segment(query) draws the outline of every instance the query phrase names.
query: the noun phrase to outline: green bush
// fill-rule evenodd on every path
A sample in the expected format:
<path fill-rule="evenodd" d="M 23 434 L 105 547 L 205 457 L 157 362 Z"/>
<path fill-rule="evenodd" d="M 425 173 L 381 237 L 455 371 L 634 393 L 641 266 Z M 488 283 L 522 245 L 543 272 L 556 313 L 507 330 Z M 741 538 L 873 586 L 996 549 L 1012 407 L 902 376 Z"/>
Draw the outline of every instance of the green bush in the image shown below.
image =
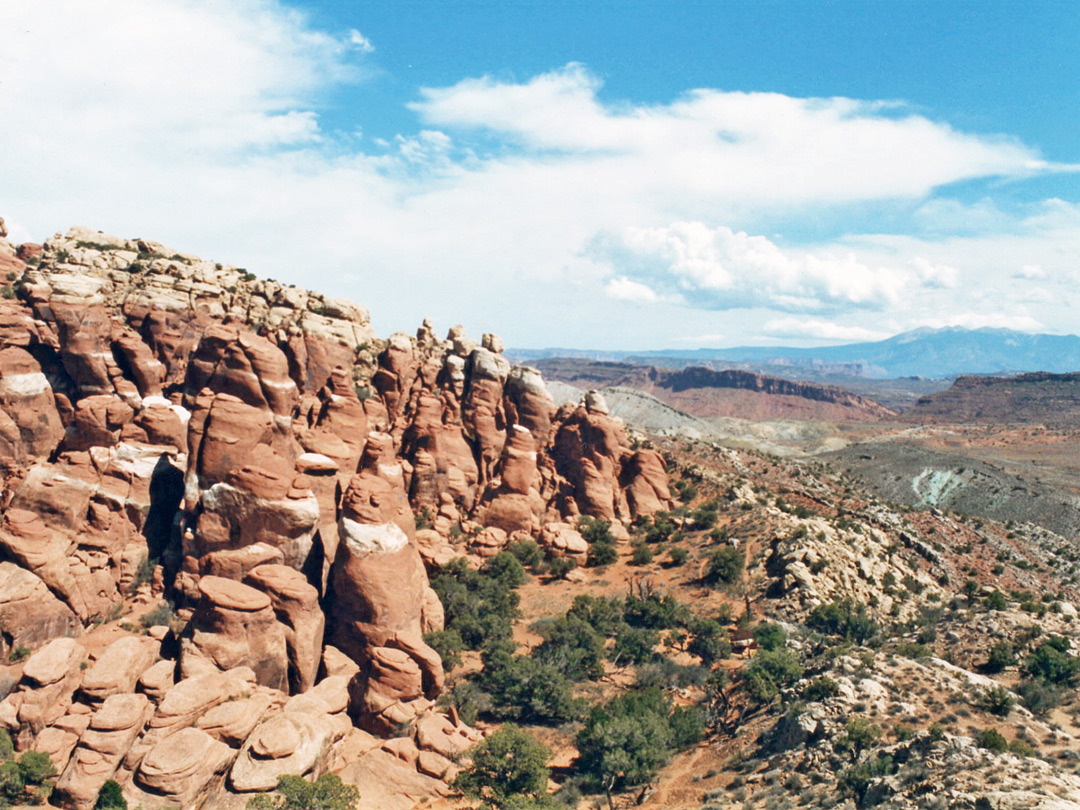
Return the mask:
<path fill-rule="evenodd" d="M 1004 594 L 999 591 L 994 591 L 986 596 L 984 600 L 984 605 L 987 610 L 994 611 L 1002 611 L 1007 609 L 1008 605 L 1008 601 Z"/>
<path fill-rule="evenodd" d="M 988 654 L 988 659 L 983 669 L 987 672 L 993 674 L 999 673 L 1008 667 L 1014 665 L 1017 659 L 1012 645 L 1005 641 L 999 641 L 990 650 Z"/>
<path fill-rule="evenodd" d="M 1024 706 L 1035 715 L 1044 716 L 1061 704 L 1063 695 L 1062 687 L 1039 680 L 1030 680 L 1023 683 L 1019 686 L 1017 691 Z"/>
<path fill-rule="evenodd" d="M 614 545 L 615 541 L 610 532 L 610 521 L 584 516 L 583 516 L 579 519 L 577 527 L 583 538 L 591 545 L 598 543 Z"/>
<path fill-rule="evenodd" d="M 756 644 L 763 649 L 768 650 L 775 650 L 784 646 L 787 640 L 787 635 L 783 628 L 778 624 L 772 623 L 760 623 L 753 629 L 753 638 Z"/>
<path fill-rule="evenodd" d="M 47 753 L 35 751 L 26 751 L 18 759 L 18 766 L 25 782 L 31 785 L 41 785 L 47 780 L 57 775 L 56 769 L 50 757 Z"/>
<path fill-rule="evenodd" d="M 654 649 L 659 640 L 656 631 L 646 628 L 638 628 L 627 625 L 623 625 L 617 632 L 614 645 L 609 654 L 612 660 L 621 663 L 641 664 L 655 660 L 658 656 Z"/>
<path fill-rule="evenodd" d="M 103 785 L 99 792 L 94 806 L 94 810 L 128 810 L 128 806 L 126 800 L 123 796 L 121 788 L 118 782 L 114 779 L 108 779 Z"/>
<path fill-rule="evenodd" d="M 496 808 L 520 807 L 520 799 L 546 801 L 549 772 L 547 766 L 551 751 L 515 725 L 507 724 L 469 750 L 469 754 L 472 764 L 457 775 L 454 785 L 468 796 L 482 800 Z"/>
<path fill-rule="evenodd" d="M 247 803 L 248 810 L 351 810 L 359 799 L 359 789 L 354 785 L 346 785 L 336 774 L 324 774 L 312 783 L 299 776 L 287 775 L 279 777 L 275 793 L 279 795 L 260 794 L 249 799 Z"/>
<path fill-rule="evenodd" d="M 527 581 L 527 576 L 522 565 L 513 554 L 507 551 L 502 551 L 487 560 L 481 570 L 481 574 L 495 580 L 508 589 L 514 588 L 523 584 Z"/>
<path fill-rule="evenodd" d="M 586 561 L 586 567 L 599 567 L 614 564 L 618 559 L 618 552 L 613 542 L 597 542 L 590 545 Z"/>
<path fill-rule="evenodd" d="M 688 561 L 688 552 L 685 548 L 679 547 L 672 547 L 668 553 L 668 561 L 670 566 L 682 566 Z"/>
<path fill-rule="evenodd" d="M 442 660 L 444 668 L 449 671 L 461 664 L 461 652 L 466 648 L 457 630 L 445 630 L 435 631 L 424 635 L 423 641 L 436 651 Z"/>
<path fill-rule="evenodd" d="M 862 752 L 872 747 L 882 736 L 882 729 L 865 718 L 861 717 L 852 717 L 847 723 L 844 734 L 835 740 L 834 747 L 838 752 L 849 752 L 853 760 L 857 759 Z"/>
<path fill-rule="evenodd" d="M 863 644 L 875 637 L 879 631 L 879 627 L 867 614 L 865 605 L 855 603 L 851 598 L 846 598 L 815 607 L 808 616 L 807 623 L 810 627 L 828 635 L 838 636 L 848 641 Z"/>
<path fill-rule="evenodd" d="M 637 543 L 633 545 L 633 552 L 631 560 L 631 564 L 637 566 L 647 565 L 653 562 L 654 556 L 652 550 L 644 543 Z"/>
<path fill-rule="evenodd" d="M 1029 656 L 1025 664 L 1025 671 L 1033 677 L 1050 684 L 1064 685 L 1073 682 L 1080 671 L 1080 659 L 1068 653 L 1068 641 L 1056 636 L 1043 641 Z"/>
<path fill-rule="evenodd" d="M 579 595 L 574 598 L 570 609 L 567 614 L 577 616 L 590 624 L 601 636 L 611 637 L 624 622 L 624 606 L 621 600 L 605 597 L 596 597 L 589 595 Z"/>
<path fill-rule="evenodd" d="M 686 625 L 691 619 L 690 610 L 670 594 L 663 595 L 653 592 L 642 596 L 631 594 L 624 602 L 624 619 L 626 623 L 636 627 L 644 627 L 656 629 L 668 629 Z"/>
<path fill-rule="evenodd" d="M 522 566 L 531 567 L 539 563 L 542 556 L 540 547 L 534 540 L 526 539 L 509 545 L 508 550 L 520 563 Z"/>
<path fill-rule="evenodd" d="M 804 690 L 803 696 L 808 701 L 812 702 L 824 700 L 830 697 L 834 697 L 840 693 L 840 686 L 835 680 L 827 676 L 818 676 L 809 681 Z"/>
<path fill-rule="evenodd" d="M 760 703 L 765 703 L 773 699 L 781 689 L 787 687 L 802 677 L 804 670 L 795 652 L 786 648 L 773 651 L 759 650 L 744 671 L 744 679 L 745 687 L 749 695 Z"/>
<path fill-rule="evenodd" d="M 558 724 L 577 719 L 581 713 L 581 703 L 573 697 L 573 684 L 557 666 L 538 660 L 530 656 L 506 656 L 494 660 L 486 657 L 480 683 L 492 696 L 494 714 L 499 717 L 523 722 L 541 724 Z"/>
<path fill-rule="evenodd" d="M 574 558 L 568 557 L 555 557 L 548 563 L 548 571 L 553 578 L 558 579 L 565 579 L 568 574 L 577 567 L 577 562 Z"/>
<path fill-rule="evenodd" d="M 669 760 L 674 747 L 674 735 L 670 722 L 670 701 L 660 689 L 650 688 L 620 696 L 592 709 L 576 739 L 578 751 L 578 768 L 605 790 L 644 783 Z"/>
<path fill-rule="evenodd" d="M 987 729 L 979 731 L 975 735 L 975 741 L 978 746 L 985 749 L 996 752 L 1006 752 L 1009 748 L 1009 744 L 1007 739 L 999 732 L 995 729 Z"/>
<path fill-rule="evenodd" d="M 730 585 L 735 583 L 741 578 L 745 565 L 745 555 L 741 550 L 731 546 L 725 546 L 709 554 L 704 580 L 709 585 Z"/>
<path fill-rule="evenodd" d="M 516 559 L 504 552 L 505 556 L 498 562 L 488 564 L 480 571 L 470 570 L 466 561 L 462 558 L 451 561 L 431 578 L 431 585 L 443 603 L 445 614 L 445 631 L 457 632 L 466 649 L 478 649 L 486 643 L 512 637 L 512 621 L 519 616 L 518 606 L 520 599 L 511 582 L 524 577 L 524 573 Z"/>
<path fill-rule="evenodd" d="M 531 654 L 539 661 L 556 667 L 572 681 L 599 678 L 603 673 L 602 661 L 604 650 L 604 640 L 587 621 L 578 616 L 570 615 L 554 620 L 543 633 L 545 640 Z"/>
<path fill-rule="evenodd" d="M 709 664 L 731 657 L 731 646 L 727 630 L 719 621 L 707 619 L 695 619 L 688 627 L 691 636 L 687 651 L 700 657 L 703 664 Z"/>
<path fill-rule="evenodd" d="M 993 686 L 979 694 L 979 708 L 1001 717 L 1007 717 L 1016 704 L 1016 699 L 1010 691 L 1002 686 Z"/>

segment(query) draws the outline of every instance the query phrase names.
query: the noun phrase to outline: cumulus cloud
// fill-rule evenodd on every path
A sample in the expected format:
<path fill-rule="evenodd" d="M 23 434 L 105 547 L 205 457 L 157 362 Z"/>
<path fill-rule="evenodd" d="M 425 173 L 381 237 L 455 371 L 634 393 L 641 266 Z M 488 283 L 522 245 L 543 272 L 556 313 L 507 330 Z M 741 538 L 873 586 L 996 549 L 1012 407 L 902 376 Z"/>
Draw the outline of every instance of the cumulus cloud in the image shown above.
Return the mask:
<path fill-rule="evenodd" d="M 879 341 L 891 336 L 892 332 L 872 329 L 856 326 L 846 326 L 835 322 L 815 319 L 778 318 L 767 321 L 761 329 L 765 334 L 778 337 L 803 339 L 812 338 L 818 340 L 845 342 L 858 342 Z"/>
<path fill-rule="evenodd" d="M 660 300 L 654 291 L 646 285 L 631 280 L 624 276 L 609 280 L 605 286 L 605 294 L 612 299 L 640 303 L 654 303 Z"/>
<path fill-rule="evenodd" d="M 858 259 L 853 251 L 828 247 L 817 252 L 784 250 L 764 236 L 736 232 L 725 226 L 711 228 L 699 222 L 679 222 L 664 227 L 628 228 L 596 240 L 589 253 L 609 263 L 613 268 L 631 270 L 639 282 L 676 293 L 693 306 L 711 309 L 733 309 L 760 306 L 795 312 L 855 309 L 882 310 L 897 305 L 900 300 L 921 288 L 935 289 L 952 288 L 958 284 L 958 270 L 917 257 L 906 267 L 869 266 Z M 621 275 L 620 284 L 629 278 Z"/>

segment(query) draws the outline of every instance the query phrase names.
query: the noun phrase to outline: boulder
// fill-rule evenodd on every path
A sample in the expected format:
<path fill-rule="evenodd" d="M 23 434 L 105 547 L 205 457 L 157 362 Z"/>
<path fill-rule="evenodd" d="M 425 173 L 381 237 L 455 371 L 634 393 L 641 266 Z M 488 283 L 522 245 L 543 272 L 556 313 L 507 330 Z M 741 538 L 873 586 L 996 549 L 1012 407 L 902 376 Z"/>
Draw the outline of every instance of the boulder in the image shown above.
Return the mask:
<path fill-rule="evenodd" d="M 103 784 L 114 775 L 131 746 L 142 730 L 146 720 L 152 711 L 152 705 L 143 694 L 118 694 L 107 697 L 91 719 L 87 731 L 83 734 L 66 767 L 56 782 L 52 800 L 61 806 L 81 810 L 92 808 Z"/>
<path fill-rule="evenodd" d="M 317 777 L 326 766 L 333 743 L 342 738 L 347 730 L 347 723 L 332 721 L 324 714 L 297 712 L 285 712 L 268 718 L 259 725 L 244 744 L 229 775 L 229 785 L 234 790 L 243 792 L 272 790 L 276 785 L 282 775 L 303 776 L 310 773 Z"/>
<path fill-rule="evenodd" d="M 325 618 L 319 605 L 318 592 L 301 573 L 285 565 L 262 565 L 252 570 L 245 579 L 245 583 L 267 594 L 277 619 L 285 627 L 285 637 L 290 666 L 289 671 L 290 693 L 295 694 L 305 692 L 314 684 L 320 663 L 325 625 Z"/>
<path fill-rule="evenodd" d="M 284 627 L 277 621 L 268 595 L 247 585 L 219 577 L 207 576 L 201 578 L 198 585 L 201 596 L 189 625 L 190 635 L 182 640 L 181 670 L 188 670 L 191 666 L 185 659 L 190 656 L 206 659 L 222 671 L 248 666 L 254 673 L 257 683 L 275 689 L 288 690 L 288 661 Z"/>

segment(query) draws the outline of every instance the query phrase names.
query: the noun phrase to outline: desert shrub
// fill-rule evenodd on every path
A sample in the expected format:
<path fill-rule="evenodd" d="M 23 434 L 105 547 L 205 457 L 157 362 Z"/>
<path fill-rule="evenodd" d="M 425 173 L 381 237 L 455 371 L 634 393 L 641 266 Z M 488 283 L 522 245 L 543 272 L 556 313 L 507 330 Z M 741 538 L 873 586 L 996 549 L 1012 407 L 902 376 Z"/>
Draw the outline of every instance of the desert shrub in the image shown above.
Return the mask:
<path fill-rule="evenodd" d="M 586 563 L 586 567 L 599 567 L 614 564 L 618 559 L 618 552 L 613 542 L 598 542 L 590 545 L 587 556 Z"/>
<path fill-rule="evenodd" d="M 56 769 L 50 757 L 47 753 L 35 751 L 26 751 L 18 759 L 19 768 L 26 783 L 33 785 L 41 785 L 44 781 L 57 775 Z"/>
<path fill-rule="evenodd" d="M 481 569 L 482 575 L 494 579 L 504 587 L 508 589 L 514 588 L 523 584 L 527 581 L 527 576 L 522 565 L 513 554 L 507 551 L 502 551 L 487 560 Z"/>
<path fill-rule="evenodd" d="M 1061 704 L 1063 691 L 1060 686 L 1039 680 L 1031 680 L 1021 683 L 1017 690 L 1022 703 L 1029 711 L 1039 716 L 1044 716 Z"/>
<path fill-rule="evenodd" d="M 1047 683 L 1061 685 L 1068 684 L 1075 680 L 1080 669 L 1080 659 L 1068 653 L 1069 646 L 1068 641 L 1059 637 L 1052 637 L 1043 641 L 1029 656 L 1025 664 L 1025 671 L 1031 676 Z"/>
<path fill-rule="evenodd" d="M 657 629 L 669 629 L 680 626 L 684 626 L 690 621 L 691 615 L 689 609 L 670 594 L 661 595 L 655 592 L 642 596 L 631 594 L 624 602 L 624 619 L 626 623 L 636 627 L 643 627 Z"/>
<path fill-rule="evenodd" d="M 637 667 L 635 684 L 637 688 L 657 687 L 663 689 L 684 688 L 688 686 L 702 686 L 707 680 L 710 674 L 708 669 L 703 666 L 681 665 L 666 657 L 659 657 L 654 661 L 643 664 Z"/>
<path fill-rule="evenodd" d="M 742 551 L 732 546 L 725 546 L 709 554 L 706 570 L 703 578 L 706 583 L 712 585 L 732 585 L 740 579 L 745 566 L 745 556 Z"/>
<path fill-rule="evenodd" d="M 443 603 L 445 614 L 445 631 L 457 632 L 466 649 L 478 649 L 486 643 L 511 637 L 513 620 L 518 617 L 519 596 L 510 583 L 525 575 L 520 565 L 513 556 L 504 552 L 506 556 L 496 563 L 491 562 L 479 571 L 471 571 L 462 557 L 447 564 L 431 578 L 431 585 Z M 517 568 L 509 566 L 507 559 Z"/>
<path fill-rule="evenodd" d="M 14 744 L 7 729 L 0 729 L 0 760 L 9 760 L 14 754 Z"/>
<path fill-rule="evenodd" d="M 855 603 L 850 597 L 815 607 L 808 616 L 807 624 L 812 628 L 826 634 L 840 637 L 845 640 L 863 644 L 878 634 L 880 628 L 867 614 L 865 605 Z"/>
<path fill-rule="evenodd" d="M 729 657 L 731 653 L 731 646 L 727 630 L 719 621 L 708 619 L 695 619 L 689 625 L 690 641 L 687 647 L 687 651 L 700 657 L 703 664 L 710 664 Z"/>
<path fill-rule="evenodd" d="M 668 564 L 671 566 L 680 566 L 686 564 L 688 557 L 688 552 L 685 548 L 679 547 L 672 547 L 668 553 Z"/>
<path fill-rule="evenodd" d="M 274 792 L 278 795 L 260 794 L 248 800 L 247 807 L 251 810 L 352 810 L 359 798 L 359 791 L 356 786 L 344 784 L 338 775 L 326 773 L 311 783 L 301 776 L 285 775 L 280 777 Z"/>
<path fill-rule="evenodd" d="M 836 681 L 827 676 L 819 676 L 810 680 L 804 690 L 803 695 L 806 700 L 811 702 L 824 700 L 830 697 L 837 696 L 840 692 L 840 686 Z"/>
<path fill-rule="evenodd" d="M 787 639 L 787 635 L 783 628 L 778 624 L 772 623 L 760 623 L 753 629 L 753 639 L 758 646 L 766 650 L 774 650 L 784 646 Z"/>
<path fill-rule="evenodd" d="M 633 551 L 631 560 L 631 564 L 637 566 L 647 565 L 653 562 L 654 555 L 651 549 L 644 543 L 635 543 L 633 546 Z"/>
<path fill-rule="evenodd" d="M 871 784 L 875 779 L 895 773 L 897 769 L 896 763 L 891 756 L 882 754 L 855 765 L 845 772 L 838 781 L 842 792 L 848 792 L 855 797 L 859 807 L 863 806 L 863 802 Z"/>
<path fill-rule="evenodd" d="M 678 707 L 672 711 L 669 720 L 672 736 L 672 745 L 677 750 L 682 750 L 701 741 L 704 737 L 706 724 L 704 712 L 697 706 Z"/>
<path fill-rule="evenodd" d="M 461 652 L 466 648 L 458 630 L 447 630 L 435 631 L 424 635 L 423 641 L 436 651 L 442 660 L 444 667 L 448 671 L 460 665 L 461 661 Z"/>
<path fill-rule="evenodd" d="M 834 747 L 837 751 L 849 753 L 854 761 L 862 752 L 872 747 L 882 736 L 882 729 L 865 718 L 861 717 L 854 717 L 848 720 L 844 733 L 834 742 Z"/>
<path fill-rule="evenodd" d="M 583 538 L 591 545 L 598 543 L 613 545 L 615 541 L 610 532 L 610 521 L 584 516 L 579 519 L 577 527 Z"/>
<path fill-rule="evenodd" d="M 551 576 L 556 579 L 565 579 L 568 574 L 577 567 L 577 561 L 569 557 L 554 557 L 548 564 L 548 571 Z"/>
<path fill-rule="evenodd" d="M 669 540 L 678 533 L 679 528 L 677 523 L 667 513 L 657 513 L 653 518 L 652 524 L 646 532 L 644 538 L 647 543 L 658 543 L 665 542 Z"/>
<path fill-rule="evenodd" d="M 1005 641 L 999 641 L 989 650 L 987 663 L 984 666 L 984 670 L 989 673 L 994 674 L 1001 672 L 1008 667 L 1016 663 L 1017 659 L 1012 645 Z"/>
<path fill-rule="evenodd" d="M 1011 691 L 1001 686 L 995 686 L 985 690 L 979 695 L 978 702 L 979 707 L 992 714 L 1003 717 L 1009 715 L 1015 704 L 1015 697 Z"/>
<path fill-rule="evenodd" d="M 999 732 L 995 729 L 987 729 L 978 731 L 975 735 L 975 741 L 978 746 L 985 749 L 996 752 L 1004 752 L 1008 750 L 1009 746 L 1008 740 Z"/>
<path fill-rule="evenodd" d="M 802 677 L 804 670 L 793 650 L 781 649 L 776 651 L 759 650 L 744 671 L 744 682 L 747 693 L 758 702 L 765 703 L 773 699 L 781 689 L 787 687 Z"/>
<path fill-rule="evenodd" d="M 454 706 L 465 723 L 471 725 L 475 723 L 479 715 L 491 712 L 493 706 L 491 696 L 472 680 L 462 680 L 455 684 L 453 688 L 441 698 L 440 702 Z"/>
<path fill-rule="evenodd" d="M 468 796 L 483 800 L 486 806 L 497 808 L 544 807 L 553 805 L 546 794 L 549 775 L 547 766 L 550 750 L 516 725 L 508 723 L 469 750 L 471 765 L 460 772 L 453 784 Z M 521 799 L 532 803 L 523 805 Z"/>
<path fill-rule="evenodd" d="M 994 611 L 1002 611 L 1007 609 L 1008 605 L 1007 599 L 1003 593 L 995 590 L 984 598 L 984 606 L 987 610 Z"/>
<path fill-rule="evenodd" d="M 675 747 L 676 735 L 672 728 L 670 699 L 658 688 L 649 688 L 622 695 L 592 709 L 576 739 L 579 753 L 578 768 L 598 786 L 607 790 L 644 783 L 668 761 Z"/>
<path fill-rule="evenodd" d="M 701 505 L 691 513 L 690 517 L 693 522 L 695 528 L 699 530 L 706 530 L 712 528 L 717 521 L 719 509 L 719 503 L 715 498 Z"/>
<path fill-rule="evenodd" d="M 648 628 L 641 628 L 624 625 L 616 631 L 614 647 L 609 651 L 610 658 L 616 662 L 623 663 L 642 664 L 653 660 L 658 657 L 654 649 L 659 639 L 656 631 Z"/>
<path fill-rule="evenodd" d="M 542 556 L 540 547 L 533 539 L 525 539 L 509 545 L 508 550 L 519 562 L 522 566 L 529 567 L 533 566 L 540 562 Z"/>
<path fill-rule="evenodd" d="M 32 651 L 29 647 L 23 646 L 15 646 L 10 652 L 8 657 L 10 662 L 15 663 L 23 661 L 30 657 Z"/>
<path fill-rule="evenodd" d="M 102 786 L 99 792 L 94 806 L 94 810 L 128 810 L 128 806 L 118 782 L 114 779 L 108 779 Z"/>
<path fill-rule="evenodd" d="M 571 614 L 554 620 L 544 634 L 545 640 L 532 652 L 532 656 L 541 662 L 555 666 L 573 681 L 596 678 L 603 674 L 602 663 L 604 640 L 586 620 Z"/>
<path fill-rule="evenodd" d="M 557 724 L 576 719 L 581 713 L 581 703 L 573 697 L 573 684 L 563 671 L 556 666 L 529 656 L 511 656 L 485 658 L 480 684 L 492 695 L 492 711 L 497 717 L 536 724 Z"/>
<path fill-rule="evenodd" d="M 574 599 L 567 615 L 572 615 L 580 617 L 602 636 L 607 637 L 614 635 L 616 631 L 623 623 L 624 606 L 621 600 L 605 597 L 596 597 L 589 595 L 578 595 Z"/>

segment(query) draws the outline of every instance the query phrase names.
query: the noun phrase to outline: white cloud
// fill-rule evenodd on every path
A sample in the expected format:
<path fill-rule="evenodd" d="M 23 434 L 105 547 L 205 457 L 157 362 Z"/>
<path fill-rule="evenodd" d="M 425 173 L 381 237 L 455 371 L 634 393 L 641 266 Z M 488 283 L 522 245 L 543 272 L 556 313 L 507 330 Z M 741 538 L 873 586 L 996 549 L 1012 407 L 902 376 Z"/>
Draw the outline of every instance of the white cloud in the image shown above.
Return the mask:
<path fill-rule="evenodd" d="M 642 303 L 655 303 L 660 300 L 654 291 L 646 285 L 631 280 L 624 276 L 608 280 L 604 289 L 607 296 L 615 300 Z"/>
<path fill-rule="evenodd" d="M 369 39 L 356 29 L 349 30 L 349 41 L 355 48 L 364 53 L 373 53 L 376 49 Z"/>
<path fill-rule="evenodd" d="M 751 337 L 779 311 L 888 313 L 904 325 L 951 311 L 955 291 L 977 281 L 1007 283 L 1015 268 L 1038 263 L 1056 280 L 1077 266 L 1077 211 L 1069 201 L 1052 201 L 1014 228 L 1025 235 L 1023 251 L 1011 249 L 996 232 L 961 242 L 949 234 L 931 241 L 900 235 L 794 248 L 753 235 L 762 216 L 781 222 L 813 221 L 839 205 L 901 199 L 921 201 L 946 183 L 1059 169 L 1016 140 L 965 134 L 896 105 L 839 98 L 802 99 L 776 94 L 696 90 L 665 104 L 602 101 L 599 78 L 577 64 L 517 83 L 481 77 L 418 92 L 419 125 L 394 137 L 368 124 L 362 106 L 345 133 L 330 130 L 319 112 L 346 84 L 370 78 L 368 39 L 356 30 L 327 33 L 278 0 L 42 0 L 9 4 L 0 33 L 0 109 L 17 112 L 0 131 L 0 210 L 15 233 L 39 240 L 74 223 L 150 239 L 368 304 L 380 332 L 411 327 L 428 314 L 444 325 L 464 321 L 471 331 L 500 330 L 515 344 L 658 345 L 687 334 L 716 332 L 716 306 L 761 306 L 761 311 L 725 313 L 724 332 Z M 683 307 L 653 307 L 647 333 L 631 306 L 682 301 Z M 1001 306 L 993 296 L 970 291 L 972 308 Z M 1052 306 L 1065 313 L 1070 293 L 1058 289 Z M 334 111 L 339 120 L 351 110 L 351 98 Z"/>
<path fill-rule="evenodd" d="M 879 341 L 891 336 L 894 332 L 878 330 L 855 326 L 845 326 L 834 322 L 817 319 L 778 318 L 767 321 L 761 330 L 766 334 L 778 337 L 804 339 L 809 338 L 832 341 L 857 342 Z"/>
<path fill-rule="evenodd" d="M 861 262 L 852 250 L 828 248 L 816 252 L 783 250 L 765 237 L 736 232 L 722 225 L 712 229 L 699 222 L 681 222 L 663 227 L 623 229 L 620 233 L 597 240 L 590 253 L 618 270 L 628 270 L 653 287 L 675 292 L 691 305 L 709 309 L 731 309 L 763 306 L 788 311 L 836 311 L 855 308 L 884 310 L 920 288 L 951 288 L 957 285 L 957 270 L 944 265 L 935 265 L 916 256 L 908 268 L 871 267 Z"/>
<path fill-rule="evenodd" d="M 1027 280 L 1044 280 L 1048 278 L 1047 272 L 1039 265 L 1034 264 L 1030 265 L 1024 265 L 1019 272 L 1014 275 L 1015 278 Z"/>

